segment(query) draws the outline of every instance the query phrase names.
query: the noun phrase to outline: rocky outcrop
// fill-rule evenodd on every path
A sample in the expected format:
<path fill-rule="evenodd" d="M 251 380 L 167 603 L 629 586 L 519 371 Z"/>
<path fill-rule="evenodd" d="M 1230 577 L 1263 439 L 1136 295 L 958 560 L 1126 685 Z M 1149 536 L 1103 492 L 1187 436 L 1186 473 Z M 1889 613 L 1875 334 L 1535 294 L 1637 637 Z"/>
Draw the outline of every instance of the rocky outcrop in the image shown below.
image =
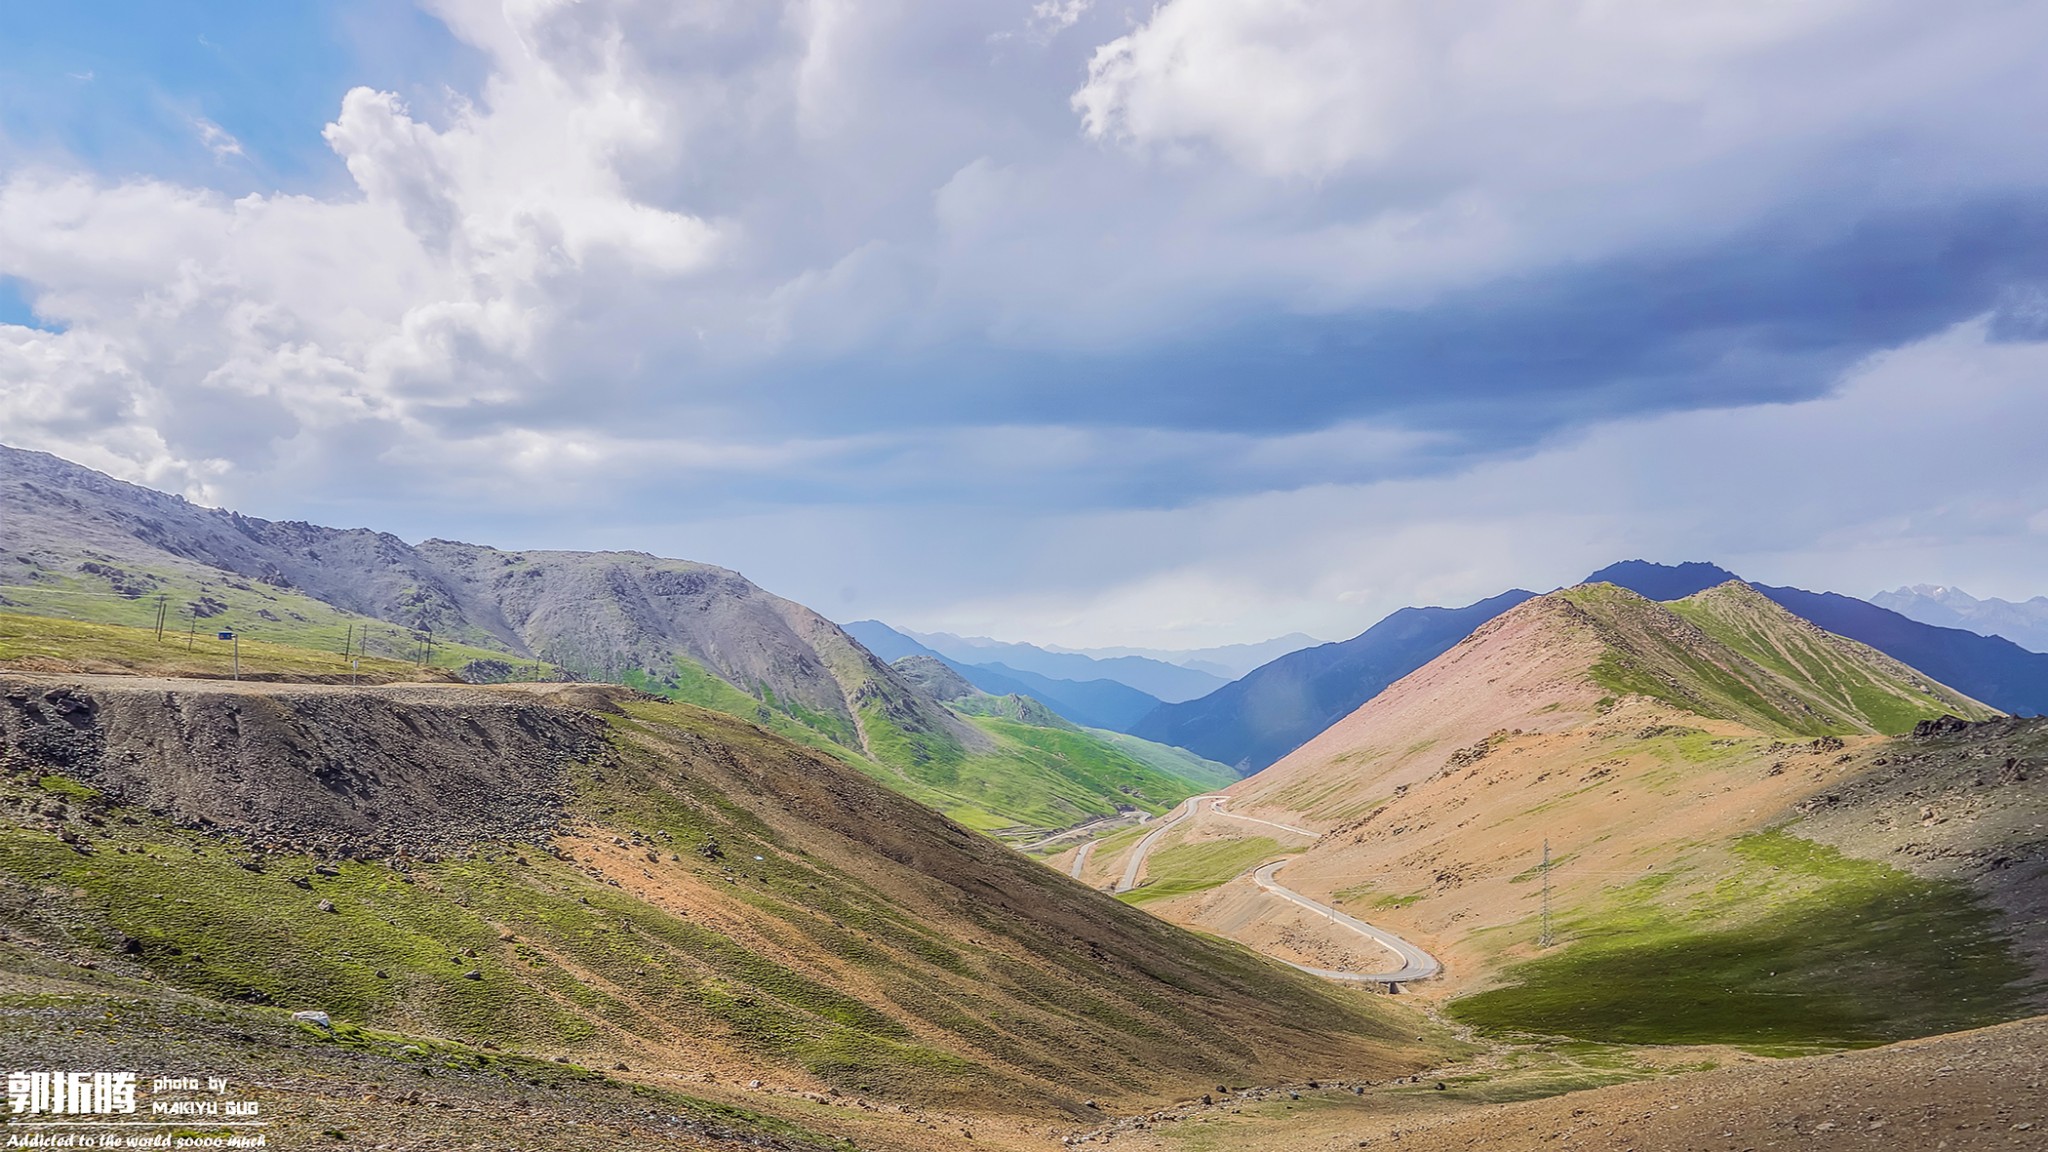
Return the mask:
<path fill-rule="evenodd" d="M 80 787 L 43 790 L 90 810 L 94 796 L 168 817 L 181 825 L 239 836 L 260 847 L 359 857 L 428 856 L 488 840 L 533 840 L 552 835 L 564 809 L 568 765 L 607 756 L 602 723 L 590 713 L 525 694 L 453 689 L 208 684 L 127 677 L 8 677 L 0 678 L 0 768 L 15 776 L 58 777 Z"/>

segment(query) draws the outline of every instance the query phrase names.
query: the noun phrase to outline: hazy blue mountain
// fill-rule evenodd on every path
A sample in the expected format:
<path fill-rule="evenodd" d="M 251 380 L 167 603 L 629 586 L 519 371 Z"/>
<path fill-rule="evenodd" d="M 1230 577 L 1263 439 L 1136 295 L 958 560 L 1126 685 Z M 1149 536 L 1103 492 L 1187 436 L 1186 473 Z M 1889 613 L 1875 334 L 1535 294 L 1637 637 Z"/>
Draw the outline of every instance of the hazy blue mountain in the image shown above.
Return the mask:
<path fill-rule="evenodd" d="M 1926 624 L 1963 629 L 1984 635 L 2001 636 L 2031 651 L 2048 653 L 2048 596 L 2037 596 L 2019 603 L 1998 598 L 1978 599 L 1956 587 L 1920 584 L 1870 596 L 1870 602 Z"/>
<path fill-rule="evenodd" d="M 1087 727 L 1127 733 L 1133 724 L 1159 706 L 1162 701 L 1142 691 L 1110 679 L 1075 681 L 1049 677 L 999 664 L 974 664 L 953 658 L 880 621 L 864 620 L 844 625 L 844 630 L 877 656 L 892 663 L 909 656 L 924 656 L 943 662 L 980 691 L 997 696 L 1020 695 L 1033 697 L 1071 722 Z"/>
<path fill-rule="evenodd" d="M 927 656 L 947 662 L 942 654 L 929 648 L 908 636 L 877 620 L 863 620 L 844 624 L 841 628 L 879 658 L 891 664 L 908 656 Z"/>
<path fill-rule="evenodd" d="M 984 637 L 962 637 L 947 633 L 909 633 L 902 633 L 951 660 L 979 666 L 997 666 L 1064 681 L 1081 682 L 1108 680 L 1129 686 L 1162 701 L 1175 702 L 1198 698 L 1222 686 L 1229 678 L 1206 671 L 1135 655 L 1098 658 L 1077 652 L 1055 651 L 1028 643 L 995 641 Z"/>
<path fill-rule="evenodd" d="M 1718 566 L 1702 562 L 1688 562 L 1675 565 L 1666 565 L 1640 560 L 1628 560 L 1612 564 L 1589 575 L 1582 583 L 1612 583 L 1655 601 L 1678 600 L 1741 577 Z"/>
<path fill-rule="evenodd" d="M 1200 700 L 1162 705 L 1130 729 L 1135 736 L 1188 749 L 1249 774 L 1273 763 L 1399 679 L 1439 656 L 1482 624 L 1535 594 L 1518 589 L 1460 608 L 1403 608 L 1351 640 L 1317 646 L 1281 656 Z"/>
<path fill-rule="evenodd" d="M 1067 718 L 1086 727 L 1126 732 L 1163 703 L 1156 697 L 1109 678 L 1080 681 L 1057 679 L 998 663 L 985 665 L 956 665 L 965 677 L 985 691 L 993 692 L 984 682 L 1024 686 L 1008 690 L 1036 697 Z"/>
<path fill-rule="evenodd" d="M 2032 652 L 2004 638 L 1924 623 L 1863 600 L 1834 593 L 1817 593 L 1795 588 L 1753 585 L 1776 603 L 1826 630 L 1862 642 L 1979 701 L 2009 713 L 2027 715 L 2048 712 L 2048 654 Z M 1592 573 L 1587 582 L 1606 581 L 1654 599 L 1678 599 L 1737 576 L 1708 564 L 1669 566 L 1630 560 Z"/>
<path fill-rule="evenodd" d="M 1046 645 L 1050 652 L 1072 652 L 1100 659 L 1135 656 L 1209 672 L 1228 680 L 1238 679 L 1256 668 L 1289 653 L 1323 644 L 1327 641 L 1298 632 L 1259 642 L 1190 649 L 1172 649 L 1121 647 L 1070 649 Z"/>

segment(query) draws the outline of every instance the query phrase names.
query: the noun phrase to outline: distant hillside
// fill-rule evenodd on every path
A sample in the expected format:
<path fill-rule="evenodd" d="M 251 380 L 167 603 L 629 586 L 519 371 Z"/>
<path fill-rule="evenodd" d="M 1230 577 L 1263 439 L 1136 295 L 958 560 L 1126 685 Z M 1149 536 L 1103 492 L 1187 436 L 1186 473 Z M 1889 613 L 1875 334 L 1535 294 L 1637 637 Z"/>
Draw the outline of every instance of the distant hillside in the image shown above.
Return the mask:
<path fill-rule="evenodd" d="M 1534 595 L 1517 589 L 1462 608 L 1412 608 L 1399 610 L 1354 639 L 1289 653 L 1199 700 L 1161 706 L 1130 729 L 1134 735 L 1184 748 L 1247 772 L 1256 771 L 1283 757 L 1405 675 L 1444 652 L 1478 626 Z"/>
<path fill-rule="evenodd" d="M 1135 655 L 1102 658 L 1075 652 L 1059 652 L 1026 643 L 996 641 L 981 637 L 965 638 L 947 633 L 911 633 L 905 634 L 926 647 L 960 663 L 1004 669 L 1012 673 L 1021 672 L 1051 679 L 1079 682 L 1106 680 L 1122 684 L 1165 702 L 1179 702 L 1204 696 L 1230 680 L 1203 670 Z"/>
<path fill-rule="evenodd" d="M 936 657 L 917 654 L 910 654 L 892 660 L 891 665 L 899 674 L 937 701 L 948 703 L 967 697 L 984 694 L 952 667 Z"/>
<path fill-rule="evenodd" d="M 1978 599 L 1958 588 L 1922 584 L 1879 593 L 1869 598 L 1871 603 L 1926 624 L 1963 629 L 1987 636 L 2001 636 L 2033 652 L 2048 652 L 2048 596 L 2039 596 L 2017 603 L 1997 598 Z"/>
<path fill-rule="evenodd" d="M 177 631 L 233 630 L 252 640 L 338 651 L 346 644 L 373 656 L 426 660 L 488 680 L 567 678 L 616 682 L 734 714 L 841 758 L 978 828 L 1061 827 L 1130 806 L 1159 811 L 1190 793 L 1194 785 L 1149 773 L 1150 788 L 1127 777 L 1093 794 L 1067 777 L 1060 755 L 963 719 L 925 695 L 838 627 L 802 605 L 774 596 L 728 569 L 634 552 L 509 551 L 436 539 L 414 546 L 388 534 L 255 519 L 131 485 L 47 455 L 0 447 L 0 609 L 150 627 L 161 605 Z"/>
<path fill-rule="evenodd" d="M 1117 681 L 1104 679 L 1081 681 L 1060 680 L 997 663 L 988 665 L 965 665 L 969 679 L 986 679 L 992 683 L 1020 685 L 1028 693 L 1045 701 L 1070 719 L 1085 726 L 1126 732 L 1161 704 L 1157 698 Z"/>
<path fill-rule="evenodd" d="M 1236 781 L 1237 774 L 1223 765 L 1202 758 L 1190 752 L 1110 730 L 1078 726 L 1028 694 L 994 695 L 980 691 L 945 662 L 931 656 L 911 655 L 894 662 L 899 673 L 958 714 L 972 721 L 997 720 L 1084 735 L 1085 739 L 1060 741 L 1057 751 L 1067 771 L 1101 776 L 1121 774 L 1154 795 L 1191 794 L 1194 788 L 1211 789 Z M 1121 781 L 1100 786 L 1102 791 L 1121 786 Z M 1015 737 L 1014 729 L 998 729 Z"/>
<path fill-rule="evenodd" d="M 943 655 L 877 620 L 862 620 L 844 624 L 843 630 L 880 658 L 893 664 L 908 656 L 920 656 L 951 664 Z"/>
<path fill-rule="evenodd" d="M 1587 584 L 1532 598 L 1489 621 L 1276 764 L 1231 789 L 1249 806 L 1269 806 L 1317 824 L 1355 810 L 1357 792 L 1404 780 L 1404 772 L 1440 767 L 1454 740 L 1469 742 L 1516 728 L 1531 734 L 1577 727 L 1630 698 L 1641 698 L 1695 716 L 1734 723 L 1773 738 L 1907 732 L 1918 720 L 1946 714 L 1986 718 L 1990 710 L 1886 656 L 1799 619 L 1744 584 L 1729 582 L 1672 603 L 1658 603 L 1613 584 Z M 1372 764 L 1373 773 L 1353 772 L 1349 764 Z"/>
<path fill-rule="evenodd" d="M 1862 642 L 1994 708 L 2016 715 L 2048 714 L 2048 654 L 2029 651 L 2003 638 L 1921 623 L 1871 603 L 1835 593 L 1815 593 L 1796 588 L 1755 585 L 1759 591 L 1788 610 L 1833 633 Z M 1593 573 L 1588 582 L 1611 582 L 1655 599 L 1675 599 L 1738 577 L 1711 565 L 1666 566 L 1631 560 Z"/>
<path fill-rule="evenodd" d="M 1788 612 L 1750 586 L 1733 580 L 1662 606 L 1616 585 L 1591 583 L 1551 595 L 1586 612 L 1607 651 L 1592 669 L 1596 682 L 1615 691 L 1659 699 L 1696 715 L 1735 721 L 1761 732 L 1815 736 L 1861 733 L 1903 734 L 1922 720 L 1945 714 L 1986 719 L 1992 711 L 1876 650 L 1828 632 Z"/>

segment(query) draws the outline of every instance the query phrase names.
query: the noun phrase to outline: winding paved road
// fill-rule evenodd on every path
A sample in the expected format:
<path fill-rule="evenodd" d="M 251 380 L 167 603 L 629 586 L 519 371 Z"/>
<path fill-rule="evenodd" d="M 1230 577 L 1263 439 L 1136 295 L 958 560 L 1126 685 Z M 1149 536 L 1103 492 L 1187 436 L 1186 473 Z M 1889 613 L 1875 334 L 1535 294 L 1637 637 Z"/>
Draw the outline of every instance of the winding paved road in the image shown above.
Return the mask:
<path fill-rule="evenodd" d="M 1081 846 L 1077 852 L 1070 866 L 1070 876 L 1076 879 L 1081 878 L 1084 868 L 1089 857 L 1100 841 L 1096 840 L 1090 840 Z"/>
<path fill-rule="evenodd" d="M 1430 978 L 1440 973 L 1443 967 L 1432 955 L 1400 937 L 1291 890 L 1276 880 L 1277 870 L 1288 861 L 1284 859 L 1261 865 L 1253 874 L 1254 882 L 1264 891 L 1325 917 L 1337 924 L 1365 936 L 1394 954 L 1403 963 L 1400 968 L 1385 972 L 1363 973 L 1337 971 L 1289 963 L 1298 969 L 1331 979 L 1367 982 L 1402 982 Z"/>
<path fill-rule="evenodd" d="M 1360 973 L 1325 969 L 1283 961 L 1300 970 L 1334 980 L 1377 983 L 1396 983 L 1430 978 L 1442 972 L 1441 963 L 1421 948 L 1394 934 L 1285 887 L 1276 879 L 1277 870 L 1291 860 L 1291 856 L 1263 864 L 1250 873 L 1260 890 L 1327 918 L 1340 927 L 1354 931 L 1394 954 L 1402 966 L 1385 972 Z M 1261 824 L 1295 834 L 1316 837 L 1312 830 L 1222 811 L 1229 797 L 1223 793 L 1191 797 L 1170 817 L 1138 842 L 1114 891 L 1120 893 L 1134 889 L 1149 853 L 1166 833 L 1194 815 L 1204 801 L 1214 815 L 1243 822 Z M 1070 873 L 1078 878 L 1094 841 L 1077 856 Z"/>
<path fill-rule="evenodd" d="M 1123 874 L 1112 891 L 1116 893 L 1126 892 L 1136 887 L 1138 876 L 1148 855 L 1159 839 L 1172 829 L 1192 816 L 1201 801 L 1212 801 L 1212 807 L 1228 798 L 1221 794 L 1205 794 L 1187 798 L 1175 813 L 1140 840 L 1133 851 Z"/>

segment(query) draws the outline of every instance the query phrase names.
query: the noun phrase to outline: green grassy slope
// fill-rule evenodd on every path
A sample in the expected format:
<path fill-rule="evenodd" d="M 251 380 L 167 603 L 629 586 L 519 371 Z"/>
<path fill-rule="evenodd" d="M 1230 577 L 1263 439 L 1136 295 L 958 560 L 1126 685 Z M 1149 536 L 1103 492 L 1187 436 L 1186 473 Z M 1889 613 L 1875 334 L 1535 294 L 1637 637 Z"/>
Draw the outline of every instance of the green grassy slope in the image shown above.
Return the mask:
<path fill-rule="evenodd" d="M 1611 692 L 1650 697 L 1701 715 L 1736 721 L 1767 733 L 1811 736 L 1904 731 L 1918 720 L 1953 712 L 1969 717 L 1989 716 L 1989 710 L 1868 648 L 1821 631 L 1743 586 L 1724 586 L 1671 605 L 1658 604 L 1612 584 L 1578 586 L 1552 594 L 1576 609 L 1608 649 L 1591 670 L 1596 681 Z"/>
<path fill-rule="evenodd" d="M 533 844 L 482 844 L 432 860 L 322 860 L 278 845 L 266 852 L 114 805 L 86 783 L 16 765 L 0 786 L 0 965 L 21 955 L 92 956 L 104 967 L 221 1002 L 326 1010 L 342 1021 L 537 1056 L 563 1052 L 586 1063 L 774 1070 L 844 1090 L 910 1102 L 1037 1108 L 1076 1095 L 1143 1096 L 1188 1083 L 1391 1064 L 1417 1027 L 1394 1007 L 1346 995 L 1226 945 L 1135 915 L 1008 850 L 971 835 L 764 731 L 688 705 L 641 701 L 606 716 L 611 755 L 573 769 L 569 818 L 583 833 L 560 856 Z"/>
<path fill-rule="evenodd" d="M 1229 770 L 1183 753 L 1130 738 L 1117 742 L 1059 720 L 1025 697 L 1025 706 L 964 715 L 982 739 L 974 747 L 917 713 L 891 709 L 889 699 L 878 696 L 860 702 L 858 732 L 764 692 L 758 697 L 743 692 L 680 658 L 674 675 L 655 681 L 636 671 L 626 677 L 629 686 L 745 719 L 786 738 L 835 756 L 904 794 L 978 830 L 1022 835 L 1069 826 L 1115 812 L 1121 804 L 1157 814 L 1204 789 Z"/>
<path fill-rule="evenodd" d="M 1919 721 L 1945 712 L 1970 719 L 1989 717 L 1991 710 L 1872 648 L 1828 632 L 1794 616 L 1746 584 L 1730 582 L 1667 605 L 1670 609 L 1720 644 L 1778 675 L 1823 708 L 1867 723 L 1878 732 L 1895 735 L 1907 732 Z"/>
<path fill-rule="evenodd" d="M 1202 790 L 1220 789 L 1236 782 L 1242 777 L 1228 766 L 1180 748 L 1158 743 L 1135 736 L 1103 729 L 1087 729 L 1088 734 L 1133 758 L 1158 770 L 1192 782 Z"/>
<path fill-rule="evenodd" d="M 211 630 L 191 637 L 166 633 L 160 641 L 154 629 L 0 612 L 0 663 L 24 667 L 225 678 L 234 673 L 236 656 L 234 645 L 218 640 Z M 429 670 L 410 662 L 366 655 L 352 665 L 337 652 L 244 637 L 239 644 L 239 667 L 244 678 L 344 681 L 355 675 L 364 683 L 451 678 L 446 668 Z"/>
<path fill-rule="evenodd" d="M 166 556 L 146 567 L 87 562 L 93 571 L 17 568 L 0 588 L 0 609 L 25 616 L 24 626 L 38 617 L 150 629 L 154 635 L 160 597 L 166 610 L 166 632 L 201 640 L 220 630 L 234 630 L 246 639 L 340 654 L 344 647 L 367 656 L 418 663 L 425 650 L 421 631 L 340 609 L 290 588 L 275 586 Z M 467 635 L 435 635 L 431 665 L 456 670 L 474 660 L 502 661 L 517 668 L 532 661 L 511 653 L 479 629 Z M 537 679 L 529 670 L 522 678 Z"/>
<path fill-rule="evenodd" d="M 1454 1018 L 1492 1031 L 1552 1034 L 1594 1040 L 1647 1044 L 1730 1043 L 1769 1053 L 1874 1044 L 1997 1023 L 2025 1013 L 2027 967 L 1996 929 L 1997 913 L 1965 885 L 1924 880 L 1780 832 L 1744 837 L 1727 854 L 1647 877 L 1559 921 L 1564 950 L 1509 969 L 1506 985 L 1452 1001 Z"/>
<path fill-rule="evenodd" d="M 1197 783 L 1155 768 L 1082 731 L 1037 726 L 993 717 L 969 717 L 988 746 L 970 749 L 940 733 L 907 729 L 879 709 L 868 709 L 862 714 L 878 779 L 893 773 L 908 784 L 900 789 L 972 827 L 1032 837 L 1039 830 L 1066 827 L 1128 807 L 1160 813 L 1201 790 Z"/>
<path fill-rule="evenodd" d="M 1146 878 L 1138 887 L 1117 897 L 1128 903 L 1136 904 L 1203 891 L 1220 886 L 1256 866 L 1283 854 L 1287 850 L 1278 840 L 1264 836 L 1249 836 L 1245 838 L 1172 844 L 1150 854 L 1146 862 Z"/>

